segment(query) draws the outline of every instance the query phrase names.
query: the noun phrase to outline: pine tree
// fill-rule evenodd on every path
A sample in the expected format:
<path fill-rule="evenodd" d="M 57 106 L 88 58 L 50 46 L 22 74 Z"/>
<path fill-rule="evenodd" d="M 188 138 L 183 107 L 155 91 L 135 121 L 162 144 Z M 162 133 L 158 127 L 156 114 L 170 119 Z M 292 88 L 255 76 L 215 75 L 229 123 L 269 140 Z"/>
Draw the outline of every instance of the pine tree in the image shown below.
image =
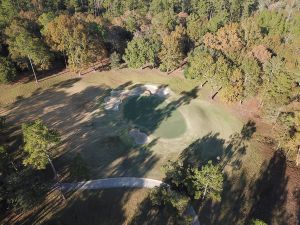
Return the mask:
<path fill-rule="evenodd" d="M 30 165 L 36 169 L 45 169 L 49 162 L 56 178 L 57 178 L 57 172 L 53 164 L 51 157 L 51 151 L 60 141 L 60 137 L 59 133 L 55 130 L 50 129 L 45 125 L 43 124 L 41 120 L 37 120 L 33 122 L 22 123 L 22 128 L 24 143 L 24 150 L 27 154 L 27 157 L 23 160 L 24 165 Z"/>

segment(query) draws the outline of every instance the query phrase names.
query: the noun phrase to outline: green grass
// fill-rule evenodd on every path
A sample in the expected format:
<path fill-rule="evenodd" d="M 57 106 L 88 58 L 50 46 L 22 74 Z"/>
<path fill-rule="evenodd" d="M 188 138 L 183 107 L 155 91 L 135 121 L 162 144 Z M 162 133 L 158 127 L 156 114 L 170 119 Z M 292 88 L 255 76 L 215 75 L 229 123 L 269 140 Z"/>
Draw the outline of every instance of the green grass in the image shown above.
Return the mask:
<path fill-rule="evenodd" d="M 66 74 L 55 75 L 42 79 L 37 83 L 34 82 L 36 81 L 32 81 L 25 83 L 19 83 L 4 85 L 5 84 L 0 84 L 1 95 L 0 98 L 0 107 L 4 107 L 18 100 L 29 97 L 37 91 L 42 91 L 47 89 L 63 81 L 71 79 L 75 77 L 76 76 L 70 73 L 66 73 Z"/>
<path fill-rule="evenodd" d="M 170 117 L 168 117 L 162 121 L 162 122 L 156 130 L 155 129 L 154 134 L 157 138 L 158 137 L 169 139 L 176 138 L 182 136 L 185 132 L 187 128 L 187 126 L 185 122 L 185 120 L 182 115 L 178 110 L 176 110 L 171 113 Z"/>
<path fill-rule="evenodd" d="M 34 82 L 9 86 L 3 86 L 0 99 L 1 103 L 11 103 L 15 101 L 17 96 L 23 96 L 24 99 L 12 104 L 9 119 L 10 124 L 16 125 L 16 133 L 20 131 L 20 124 L 33 118 L 42 118 L 44 122 L 54 127 L 60 131 L 64 142 L 54 162 L 60 173 L 67 178 L 69 162 L 79 152 L 91 171 L 91 179 L 97 179 L 107 177 L 129 176 L 144 177 L 159 179 L 165 177 L 161 167 L 170 160 L 175 160 L 180 157 L 201 162 L 231 153 L 232 158 L 225 171 L 233 171 L 227 185 L 234 186 L 241 184 L 241 174 L 251 178 L 259 169 L 264 158 L 260 158 L 259 152 L 248 143 L 245 152 L 234 151 L 229 148 L 232 140 L 231 134 L 240 133 L 243 123 L 223 107 L 205 100 L 210 93 L 210 89 L 206 88 L 200 90 L 195 98 L 189 99 L 189 94 L 183 95 L 177 95 L 191 90 L 198 84 L 175 76 L 169 76 L 161 73 L 156 70 L 126 70 L 108 71 L 86 75 L 79 79 L 69 79 L 74 77 L 67 75 L 60 75 L 52 77 L 40 82 L 37 87 Z M 155 99 L 136 98 L 127 108 L 127 118 L 131 118 L 154 134 L 157 138 L 147 145 L 140 147 L 134 146 L 118 135 L 130 125 L 123 118 L 123 112 L 107 112 L 99 106 L 104 98 L 109 95 L 111 89 L 116 88 L 123 89 L 140 83 L 162 84 L 168 85 L 176 94 L 166 101 Z M 52 224 L 80 224 L 84 224 L 85 215 L 90 216 L 91 220 L 87 219 L 90 224 L 97 224 L 98 218 L 102 216 L 103 224 L 118 224 L 137 212 L 125 214 L 122 210 L 131 208 L 123 201 L 121 195 L 127 195 L 114 193 L 121 198 L 113 201 L 114 195 L 107 192 L 95 192 L 95 194 L 87 193 L 74 197 L 65 210 L 56 213 Z M 109 214 L 105 216 L 97 213 L 99 207 L 105 208 L 110 202 L 118 204 L 119 209 L 114 209 L 116 219 Z M 239 213 L 230 199 L 233 195 L 223 197 L 229 212 Z M 236 161 L 242 165 L 245 170 L 234 170 L 232 160 Z M 170 139 L 158 138 L 164 135 L 168 137 L 180 136 L 177 138 Z M 141 221 L 147 221 L 145 213 L 141 213 Z M 187 100 L 182 104 L 177 104 L 182 97 Z M 72 220 L 72 215 L 78 215 L 77 222 Z M 226 216 L 227 211 L 222 209 L 222 215 Z M 181 116 L 184 116 L 184 127 Z M 245 189 L 246 185 L 242 185 L 241 189 Z M 103 193 L 110 197 L 106 199 Z M 149 120 L 145 115 L 151 116 Z M 47 214 L 47 210 L 42 212 Z M 92 215 L 94 210 L 96 214 Z M 136 101 L 140 101 L 138 105 Z"/>
<path fill-rule="evenodd" d="M 184 119 L 180 112 L 169 107 L 164 98 L 153 96 L 139 96 L 137 97 L 132 97 L 125 102 L 123 109 L 125 118 L 145 131 L 150 134 L 154 134 L 156 137 L 167 138 L 175 138 L 180 136 L 185 133 L 187 127 Z"/>

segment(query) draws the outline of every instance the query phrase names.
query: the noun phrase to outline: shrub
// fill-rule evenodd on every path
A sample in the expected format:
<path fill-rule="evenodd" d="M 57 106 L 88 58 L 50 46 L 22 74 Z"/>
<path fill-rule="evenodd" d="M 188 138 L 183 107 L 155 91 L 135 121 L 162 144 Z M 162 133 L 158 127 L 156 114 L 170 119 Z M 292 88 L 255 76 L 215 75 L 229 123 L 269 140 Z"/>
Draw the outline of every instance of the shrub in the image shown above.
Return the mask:
<path fill-rule="evenodd" d="M 158 206 L 167 207 L 167 209 L 170 209 L 170 212 L 174 213 L 174 216 L 179 224 L 190 224 L 190 220 L 191 218 L 187 215 L 186 214 L 187 209 L 190 202 L 188 197 L 178 192 L 173 190 L 166 186 L 162 186 L 153 189 L 150 194 L 150 199 L 153 206 Z"/>
<path fill-rule="evenodd" d="M 121 57 L 119 53 L 115 52 L 113 52 L 110 57 L 110 67 L 111 69 L 115 69 L 119 68 L 121 61 Z"/>
<path fill-rule="evenodd" d="M 268 225 L 268 224 L 261 220 L 257 219 L 253 219 L 251 220 L 249 225 Z"/>
<path fill-rule="evenodd" d="M 13 63 L 10 62 L 10 61 L 3 57 L 0 57 L 0 83 L 8 83 L 13 81 L 16 77 L 16 71 L 14 67 Z"/>
<path fill-rule="evenodd" d="M 70 170 L 70 175 L 72 179 L 80 181 L 84 180 L 88 180 L 89 178 L 89 171 L 84 161 L 79 153 L 74 157 L 74 158 L 71 163 Z"/>

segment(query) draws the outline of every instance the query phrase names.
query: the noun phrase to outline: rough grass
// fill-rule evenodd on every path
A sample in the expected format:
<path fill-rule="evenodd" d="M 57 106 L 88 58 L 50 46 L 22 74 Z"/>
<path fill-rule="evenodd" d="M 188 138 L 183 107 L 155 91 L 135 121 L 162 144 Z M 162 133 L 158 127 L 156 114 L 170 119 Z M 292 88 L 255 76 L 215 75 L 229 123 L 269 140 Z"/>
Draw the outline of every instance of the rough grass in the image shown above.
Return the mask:
<path fill-rule="evenodd" d="M 78 192 L 71 197 L 63 208 L 58 209 L 54 215 L 49 220 L 44 222 L 43 224 L 50 225 L 86 225 L 110 225 L 114 224 L 123 225 L 138 225 L 149 224 L 150 221 L 157 225 L 161 224 L 166 225 L 171 224 L 167 215 L 161 213 L 150 205 L 147 199 L 150 189 L 108 189 L 106 190 L 88 190 Z"/>

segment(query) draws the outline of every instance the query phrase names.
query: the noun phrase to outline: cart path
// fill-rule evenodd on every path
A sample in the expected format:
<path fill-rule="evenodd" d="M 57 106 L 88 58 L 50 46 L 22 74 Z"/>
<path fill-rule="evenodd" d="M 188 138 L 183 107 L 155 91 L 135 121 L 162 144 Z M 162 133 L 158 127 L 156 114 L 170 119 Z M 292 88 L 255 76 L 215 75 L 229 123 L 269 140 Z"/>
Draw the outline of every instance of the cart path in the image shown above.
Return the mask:
<path fill-rule="evenodd" d="M 159 180 L 152 179 L 148 178 L 126 177 L 117 177 L 115 178 L 109 178 L 93 180 L 83 182 L 69 183 L 61 183 L 59 184 L 59 188 L 64 191 L 79 190 L 92 190 L 98 189 L 121 188 L 152 188 L 162 186 L 169 186 L 169 185 Z M 200 223 L 198 219 L 198 217 L 194 209 L 190 206 L 187 213 L 193 217 L 193 219 L 191 225 L 200 225 Z"/>

